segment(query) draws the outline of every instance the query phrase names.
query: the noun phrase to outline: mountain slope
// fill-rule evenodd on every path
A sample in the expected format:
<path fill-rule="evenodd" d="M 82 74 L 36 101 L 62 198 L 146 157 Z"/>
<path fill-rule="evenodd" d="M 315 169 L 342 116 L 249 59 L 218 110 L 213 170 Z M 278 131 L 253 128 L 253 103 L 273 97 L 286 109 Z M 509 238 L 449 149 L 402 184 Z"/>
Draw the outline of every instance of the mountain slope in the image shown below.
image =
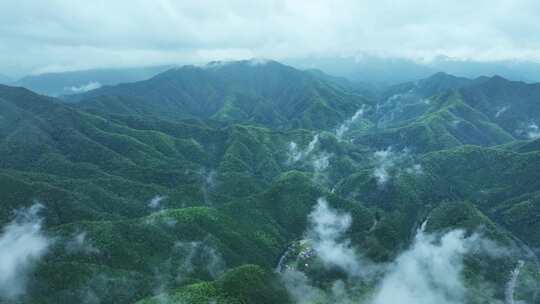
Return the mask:
<path fill-rule="evenodd" d="M 104 216 L 139 216 L 148 211 L 147 201 L 157 194 L 165 192 L 172 196 L 179 197 L 178 206 L 185 203 L 196 204 L 210 199 L 204 189 L 208 178 L 212 179 L 211 193 L 215 193 L 217 199 L 224 195 L 242 196 L 254 189 L 259 189 L 278 175 L 285 163 L 288 135 L 257 127 L 230 126 L 222 129 L 212 128 L 196 121 L 168 122 L 132 119 L 108 119 L 77 110 L 53 99 L 35 94 L 25 89 L 0 86 L 0 107 L 2 115 L 0 121 L 0 169 L 4 170 L 5 183 L 32 189 L 32 183 L 40 183 L 41 187 L 36 187 L 25 195 L 31 201 L 32 196 L 42 197 L 33 193 L 52 191 L 39 189 L 57 188 L 62 194 L 62 201 L 79 209 L 84 201 L 84 208 L 96 214 L 81 217 L 94 219 Z M 7 216 L 10 210 L 21 204 L 17 196 L 8 195 L 14 188 L 1 188 L 9 200 L 4 200 L 3 215 Z M 136 200 L 136 204 L 128 204 L 128 200 Z M 60 217 L 57 221 L 62 222 L 68 220 Z M 53 200 L 44 203 L 53 205 Z M 70 191 L 60 191 L 68 187 Z"/>
<path fill-rule="evenodd" d="M 490 146 L 507 143 L 515 139 L 534 139 L 540 137 L 538 124 L 539 104 L 536 98 L 540 93 L 540 85 L 509 81 L 497 76 L 489 78 L 482 77 L 472 80 L 439 73 L 429 78 L 417 82 L 394 86 L 386 91 L 370 118 L 375 121 L 383 138 L 388 137 L 387 143 L 395 141 L 397 146 L 412 145 L 413 137 L 420 137 L 415 146 L 424 151 L 453 147 L 462 144 L 472 144 Z"/>
<path fill-rule="evenodd" d="M 540 93 L 540 84 L 528 84 L 523 82 L 511 81 L 497 76 L 489 79 L 478 85 L 465 88 L 461 90 L 465 100 L 470 106 L 475 108 L 489 116 L 492 120 L 503 128 L 509 133 L 518 138 L 524 139 L 528 139 L 540 137 L 538 130 L 540 113 L 540 101 L 538 97 Z"/>
<path fill-rule="evenodd" d="M 451 148 L 466 144 L 471 144 L 485 146 L 492 146 L 507 143 L 514 140 L 513 136 L 498 125 L 482 112 L 470 106 L 459 91 L 453 91 L 423 99 L 418 102 L 406 104 L 396 102 L 397 106 L 385 112 L 379 119 L 378 127 L 358 136 L 355 140 L 358 143 L 374 146 L 383 149 L 392 146 L 398 149 L 408 148 L 419 152 L 423 152 Z"/>

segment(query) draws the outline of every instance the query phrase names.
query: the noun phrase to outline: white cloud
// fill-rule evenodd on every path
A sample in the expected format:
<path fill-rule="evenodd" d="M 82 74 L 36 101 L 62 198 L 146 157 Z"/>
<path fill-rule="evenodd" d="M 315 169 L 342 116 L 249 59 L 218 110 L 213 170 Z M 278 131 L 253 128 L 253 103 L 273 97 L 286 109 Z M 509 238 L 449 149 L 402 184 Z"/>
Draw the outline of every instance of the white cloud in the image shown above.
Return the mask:
<path fill-rule="evenodd" d="M 381 282 L 371 304 L 415 303 L 420 304 L 460 304 L 464 303 L 467 289 L 462 279 L 463 257 L 468 253 L 484 244 L 477 234 L 467 237 L 463 230 L 454 230 L 445 234 L 439 239 L 434 235 L 427 234 L 419 230 L 411 247 L 399 255 Z"/>
<path fill-rule="evenodd" d="M 511 273 L 510 279 L 507 284 L 505 291 L 505 300 L 507 304 L 515 304 L 516 302 L 514 298 L 515 290 L 517 285 L 517 281 L 519 277 L 521 270 L 525 263 L 521 260 L 519 260 L 517 265 L 516 267 Z"/>
<path fill-rule="evenodd" d="M 203 261 L 205 270 L 214 278 L 220 275 L 225 269 L 225 263 L 218 251 L 205 242 L 197 241 L 191 242 L 178 242 L 175 244 L 175 248 L 183 257 L 183 261 L 177 273 L 177 281 L 181 281 L 194 271 L 197 263 L 197 261 Z"/>
<path fill-rule="evenodd" d="M 306 274 L 294 268 L 288 267 L 279 269 L 283 281 L 293 299 L 298 303 L 325 303 L 348 304 L 355 303 L 378 304 L 410 303 L 421 304 L 466 304 L 472 288 L 464 282 L 464 259 L 469 254 L 496 257 L 509 257 L 516 253 L 476 234 L 466 234 L 464 230 L 457 229 L 441 234 L 431 234 L 425 232 L 427 221 L 418 229 L 410 247 L 404 249 L 390 264 L 376 264 L 364 258 L 355 250 L 346 234 L 352 223 L 352 215 L 330 208 L 322 197 L 308 217 L 310 225 L 307 236 L 316 255 L 329 269 L 337 267 L 345 271 L 349 276 L 345 284 L 342 280 L 333 281 L 330 288 L 317 287 Z M 510 274 L 505 293 L 508 303 L 513 297 L 517 277 L 524 262 L 519 262 L 514 271 Z M 491 283 L 483 282 L 482 300 L 488 303 L 501 303 L 494 298 Z M 366 295 L 363 291 L 359 295 L 355 286 L 364 286 L 373 283 L 374 289 Z"/>
<path fill-rule="evenodd" d="M 68 87 L 64 88 L 64 90 L 72 93 L 81 93 L 88 92 L 88 91 L 100 88 L 102 85 L 98 82 L 92 81 L 88 83 L 83 85 L 77 86 Z"/>
<path fill-rule="evenodd" d="M 73 235 L 71 239 L 67 240 L 65 247 L 66 251 L 71 254 L 76 253 L 91 254 L 100 252 L 91 242 L 87 237 L 86 231 L 81 231 L 83 232 L 78 232 L 74 235 Z"/>
<path fill-rule="evenodd" d="M 161 206 L 161 202 L 168 197 L 164 196 L 158 195 L 156 195 L 149 201 L 148 206 L 153 209 L 159 209 Z"/>
<path fill-rule="evenodd" d="M 350 118 L 348 119 L 339 126 L 338 127 L 335 132 L 338 139 L 338 140 L 342 140 L 343 136 L 347 133 L 352 125 L 353 124 L 360 118 L 361 118 L 364 113 L 365 109 L 365 108 L 364 104 L 360 109 L 356 111 L 354 115 Z"/>
<path fill-rule="evenodd" d="M 350 240 L 345 237 L 346 232 L 348 231 L 352 223 L 351 215 L 347 213 L 341 213 L 329 207 L 328 202 L 323 198 L 318 198 L 315 208 L 308 217 L 311 225 L 307 235 L 312 242 L 313 249 L 320 260 L 326 265 L 330 267 L 337 267 L 349 274 L 358 275 L 361 271 L 360 259 L 351 245 Z"/>
<path fill-rule="evenodd" d="M 207 171 L 202 169 L 200 174 L 201 174 L 203 179 L 202 183 L 201 192 L 202 192 L 204 201 L 206 205 L 212 205 L 212 198 L 211 194 L 214 190 L 216 187 L 217 183 L 216 178 L 218 173 L 214 170 Z"/>
<path fill-rule="evenodd" d="M 505 112 L 509 109 L 509 106 L 505 106 L 501 107 L 497 112 L 496 111 L 495 118 L 498 118 Z"/>
<path fill-rule="evenodd" d="M 307 158 L 315 149 L 319 141 L 319 134 L 315 134 L 312 139 L 304 150 L 302 150 L 299 148 L 297 143 L 293 141 L 290 142 L 288 148 L 288 160 L 289 164 L 292 164 L 296 162 L 301 161 Z"/>
<path fill-rule="evenodd" d="M 424 173 L 422 166 L 419 164 L 414 164 L 410 167 L 405 169 L 406 172 L 413 175 L 419 175 Z"/>
<path fill-rule="evenodd" d="M 374 160 L 375 166 L 373 170 L 373 175 L 375 178 L 379 187 L 383 187 L 395 176 L 405 172 L 412 175 L 419 175 L 423 174 L 423 169 L 421 165 L 415 162 L 413 154 L 406 148 L 401 151 L 394 151 L 390 146 L 387 149 L 374 152 L 373 158 Z"/>
<path fill-rule="evenodd" d="M 286 271 L 281 274 L 281 279 L 283 283 L 286 287 L 289 294 L 296 304 L 308 304 L 317 303 L 317 301 L 324 297 L 324 292 L 321 290 L 312 286 L 312 285 L 308 277 L 303 273 L 299 271 L 291 269 L 287 269 Z"/>
<path fill-rule="evenodd" d="M 387 148 L 386 150 L 382 150 L 374 152 L 374 157 L 376 164 L 373 173 L 376 179 L 379 186 L 385 185 L 391 178 L 391 174 L 390 170 L 392 170 L 395 165 L 396 161 L 400 158 L 400 155 L 393 152 L 391 148 Z"/>
<path fill-rule="evenodd" d="M 12 299 L 24 294 L 28 277 L 32 271 L 35 264 L 47 251 L 51 241 L 42 230 L 42 220 L 38 215 L 39 211 L 44 207 L 37 203 L 26 209 L 17 210 L 15 219 L 4 227 L 0 236 L 0 298 Z"/>
<path fill-rule="evenodd" d="M 314 180 L 316 183 L 323 184 L 327 182 L 328 181 L 328 177 L 326 173 L 326 171 L 330 165 L 330 159 L 333 155 L 323 152 L 313 156 L 312 164 L 314 176 Z"/>
<path fill-rule="evenodd" d="M 527 135 L 529 139 L 535 139 L 540 138 L 540 130 L 537 124 L 535 123 L 530 123 L 527 127 Z"/>

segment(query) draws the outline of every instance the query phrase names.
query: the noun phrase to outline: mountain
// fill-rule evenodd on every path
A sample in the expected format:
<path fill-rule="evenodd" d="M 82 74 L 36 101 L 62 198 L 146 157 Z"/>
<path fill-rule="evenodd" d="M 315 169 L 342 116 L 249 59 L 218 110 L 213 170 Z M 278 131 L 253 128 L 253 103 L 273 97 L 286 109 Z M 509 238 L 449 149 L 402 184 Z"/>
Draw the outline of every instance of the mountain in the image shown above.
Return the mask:
<path fill-rule="evenodd" d="M 491 146 L 508 143 L 517 139 L 534 139 L 540 136 L 538 129 L 538 103 L 534 100 L 539 93 L 539 85 L 507 80 L 499 76 L 478 78 L 473 80 L 440 73 L 419 81 L 390 87 L 383 93 L 370 119 L 377 121 L 378 130 L 359 138 L 359 142 L 369 142 L 381 146 L 393 144 L 398 147 L 408 147 L 424 151 L 455 147 L 464 144 Z"/>
<path fill-rule="evenodd" d="M 300 58 L 288 61 L 287 63 L 298 68 L 311 69 L 319 69 L 325 71 L 330 74 L 346 78 L 354 82 L 363 82 L 372 83 L 380 85 L 393 85 L 425 78 L 442 70 L 426 65 L 420 64 L 412 60 L 400 58 L 382 58 L 366 55 L 342 57 L 316 57 Z"/>
<path fill-rule="evenodd" d="M 425 79 L 438 72 L 442 72 L 454 75 L 473 79 L 483 76 L 491 77 L 497 75 L 515 81 L 540 82 L 540 64 L 533 60 L 507 60 L 477 61 L 473 59 L 462 59 L 443 56 L 439 56 L 426 60 L 420 60 L 382 56 L 376 56 L 361 53 L 354 55 L 336 57 L 326 56 L 314 56 L 287 60 L 288 64 L 301 69 L 320 69 L 332 75 L 346 78 L 354 82 L 365 82 L 383 85 L 393 85 Z"/>
<path fill-rule="evenodd" d="M 90 289 L 110 303 L 124 302 L 152 292 L 155 265 L 151 260 L 166 261 L 173 258 L 186 261 L 191 252 L 219 250 L 219 254 L 207 257 L 231 267 L 252 263 L 271 267 L 283 248 L 302 232 L 297 218 L 276 209 L 275 205 L 285 206 L 292 200 L 299 206 L 298 215 L 308 212 L 320 192 L 310 184 L 310 178 L 301 174 L 282 174 L 287 158 L 287 145 L 291 139 L 302 141 L 303 132 L 287 134 L 252 126 L 231 126 L 217 130 L 197 121 L 170 122 L 130 118 L 108 119 L 81 111 L 52 98 L 39 95 L 22 88 L 0 86 L 2 117 L 0 144 L 0 176 L 2 203 L 0 223 L 8 226 L 13 210 L 38 202 L 44 209 L 47 230 L 59 240 L 50 250 L 54 253 L 42 263 L 27 288 L 32 299 L 57 302 L 83 301 Z M 211 279 L 220 274 L 224 266 L 216 265 L 216 273 L 205 266 L 208 261 L 201 260 L 198 266 L 185 275 L 186 282 Z M 104 280 L 121 280 L 121 288 L 103 286 Z M 151 259 L 148 255 L 155 243 L 160 243 L 160 254 Z M 74 281 L 62 276 L 66 273 L 77 274 Z M 272 191 L 281 193 L 281 198 L 264 194 Z M 173 273 L 176 265 L 160 265 Z M 278 211 L 280 224 L 270 216 Z M 76 238 L 82 235 L 87 242 L 84 246 Z M 123 293 L 135 287 L 139 293 Z M 160 208 L 150 202 L 162 200 Z M 172 231 L 166 228 L 169 222 L 174 222 Z M 133 237 L 139 238 L 136 244 L 129 240 Z M 178 252 L 178 243 L 186 247 Z M 182 233 L 181 241 L 173 241 Z M 193 240 L 206 239 L 200 243 Z"/>
<path fill-rule="evenodd" d="M 437 73 L 428 78 L 413 82 L 409 82 L 393 86 L 388 87 L 382 91 L 379 95 L 374 119 L 378 121 L 378 125 L 382 127 L 386 127 L 399 125 L 403 122 L 419 116 L 427 111 L 430 107 L 430 97 L 434 97 L 439 94 L 452 90 L 461 88 L 473 84 L 472 80 L 465 78 L 457 77 L 443 73 Z"/>
<path fill-rule="evenodd" d="M 356 139 L 357 143 L 364 143 L 382 148 L 392 146 L 399 149 L 408 148 L 422 152 L 451 148 L 466 144 L 471 144 L 485 146 L 493 146 L 508 143 L 514 140 L 513 136 L 491 120 L 488 116 L 467 104 L 459 92 L 443 94 L 420 102 L 397 107 L 383 114 L 378 123 L 379 127 L 377 131 L 361 135 Z"/>
<path fill-rule="evenodd" d="M 539 137 L 538 126 L 540 123 L 540 103 L 537 97 L 540 92 L 540 84 L 530 84 L 518 81 L 510 81 L 499 76 L 495 76 L 481 82 L 479 85 L 468 87 L 461 90 L 465 100 L 468 104 L 489 116 L 493 121 L 517 138 L 524 139 L 533 139 Z"/>
<path fill-rule="evenodd" d="M 212 184 L 217 199 L 226 199 L 219 189 L 226 188 L 227 195 L 243 195 L 252 189 L 261 188 L 278 175 L 286 159 L 286 144 L 293 136 L 258 127 L 233 125 L 225 128 L 213 128 L 199 121 L 187 120 L 174 123 L 161 121 L 117 118 L 106 118 L 78 110 L 55 99 L 39 95 L 22 88 L 2 86 L 0 90 L 1 111 L 0 130 L 0 153 L 2 157 L 0 168 L 7 170 L 16 170 L 9 177 L 43 180 L 44 175 L 54 175 L 44 186 L 57 187 L 69 180 L 83 180 L 87 187 L 78 188 L 73 194 L 86 201 L 80 211 L 88 213 L 82 218 L 141 216 L 147 209 L 147 200 L 167 188 L 176 189 L 184 202 L 199 203 L 210 199 L 201 187 L 208 176 L 214 174 Z M 65 193 L 66 204 L 77 210 L 79 202 L 69 200 L 70 193 Z M 13 197 L 13 201 L 4 199 L 5 206 L 19 204 L 20 198 Z M 126 196 L 130 192 L 129 199 L 138 202 L 127 205 Z M 67 221 L 60 216 L 55 216 L 59 224 Z M 107 187 L 114 185 L 121 186 L 115 190 Z M 67 212 L 71 218 L 78 212 Z M 33 190 L 24 197 L 32 197 Z M 120 188 L 124 194 L 118 196 Z M 8 192 L 13 189 L 3 188 Z"/>
<path fill-rule="evenodd" d="M 0 303 L 221 303 L 386 303 L 389 296 L 448 299 L 456 303 L 503 303 L 508 300 L 538 304 L 540 277 L 538 219 L 540 215 L 540 140 L 513 133 L 517 120 L 535 116 L 537 85 L 509 81 L 499 77 L 466 79 L 440 73 L 421 81 L 389 87 L 365 99 L 340 79 L 312 71 L 301 71 L 273 61 L 240 61 L 170 69 L 147 80 L 111 86 L 60 99 L 37 94 L 23 87 L 0 86 L 0 258 L 9 262 L 0 276 Z"/>
<path fill-rule="evenodd" d="M 462 88 L 472 84 L 476 81 L 467 78 L 454 76 L 443 72 L 439 72 L 434 74 L 427 78 L 418 80 L 419 81 L 408 82 L 391 86 L 384 90 L 383 98 L 391 98 L 397 94 L 413 94 L 419 97 L 426 98 L 449 90 Z"/>
<path fill-rule="evenodd" d="M 297 128 L 324 129 L 335 127 L 367 102 L 364 98 L 343 89 L 308 72 L 300 71 L 274 61 L 262 61 L 214 62 L 202 67 L 186 66 L 164 72 L 146 81 L 105 87 L 83 94 L 69 97 L 68 101 L 77 102 L 81 109 L 89 110 L 99 113 L 113 113 L 119 115 L 139 115 L 171 120 L 190 118 L 209 119 L 225 122 L 244 122 L 279 128 Z"/>
<path fill-rule="evenodd" d="M 22 86 L 39 93 L 51 96 L 57 96 L 82 93 L 88 91 L 93 90 L 106 85 L 115 85 L 121 83 L 138 81 L 148 79 L 161 72 L 171 68 L 171 66 L 152 66 L 154 67 L 106 69 L 98 69 L 78 71 L 52 73 L 48 73 L 26 76 L 11 84 L 18 86 Z"/>
<path fill-rule="evenodd" d="M 10 84 L 13 80 L 9 77 L 5 75 L 0 74 L 0 84 Z"/>

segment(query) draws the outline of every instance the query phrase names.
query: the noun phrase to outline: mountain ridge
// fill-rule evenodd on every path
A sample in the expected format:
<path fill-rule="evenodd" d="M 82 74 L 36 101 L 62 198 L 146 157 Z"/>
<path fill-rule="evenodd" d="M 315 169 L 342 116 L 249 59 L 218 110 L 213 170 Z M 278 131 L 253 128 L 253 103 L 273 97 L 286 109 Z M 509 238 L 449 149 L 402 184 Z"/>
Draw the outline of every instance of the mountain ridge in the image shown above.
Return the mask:
<path fill-rule="evenodd" d="M 327 82 L 323 81 L 307 72 L 300 71 L 273 61 L 258 62 L 248 61 L 226 62 L 228 63 L 214 62 L 202 67 L 186 66 L 170 70 L 160 74 L 149 80 L 136 83 L 98 89 L 85 94 L 68 97 L 69 101 L 77 101 L 80 107 L 103 111 L 106 104 L 100 104 L 105 99 L 116 100 L 116 104 L 130 103 L 132 107 L 149 111 L 155 108 L 153 115 L 159 118 L 211 118 L 224 121 L 243 121 L 281 128 L 300 127 L 323 129 L 336 126 L 345 119 L 347 114 L 358 110 L 366 101 L 361 96 L 339 90 Z M 137 101 L 125 100 L 129 97 Z"/>

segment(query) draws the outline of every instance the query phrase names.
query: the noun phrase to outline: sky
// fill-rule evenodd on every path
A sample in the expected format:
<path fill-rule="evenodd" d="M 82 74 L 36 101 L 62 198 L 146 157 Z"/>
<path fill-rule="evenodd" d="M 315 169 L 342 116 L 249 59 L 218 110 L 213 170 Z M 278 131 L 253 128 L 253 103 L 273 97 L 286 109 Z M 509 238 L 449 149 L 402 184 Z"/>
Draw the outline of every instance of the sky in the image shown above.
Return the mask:
<path fill-rule="evenodd" d="M 461 0 L 449 1 L 421 0 L 375 0 L 296 0 L 292 1 L 276 0 L 183 1 L 165 0 L 96 0 L 92 1 L 72 0 L 1 0 L 0 8 L 0 73 L 14 77 L 24 74 L 106 67 L 120 67 L 165 64 L 201 63 L 213 60 L 256 58 L 282 59 L 332 56 L 339 57 L 374 56 L 428 61 L 439 56 L 482 61 L 503 60 L 540 61 L 540 0 Z"/>

